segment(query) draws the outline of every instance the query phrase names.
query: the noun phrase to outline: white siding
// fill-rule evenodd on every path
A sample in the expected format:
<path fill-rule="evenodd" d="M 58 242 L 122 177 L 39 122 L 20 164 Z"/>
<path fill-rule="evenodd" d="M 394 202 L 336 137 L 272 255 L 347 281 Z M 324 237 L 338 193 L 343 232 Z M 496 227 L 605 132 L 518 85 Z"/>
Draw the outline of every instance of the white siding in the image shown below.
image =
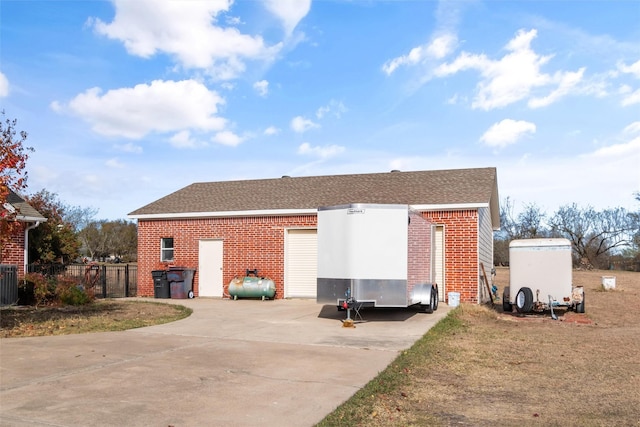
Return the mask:
<path fill-rule="evenodd" d="M 479 223 L 478 226 L 478 252 L 479 262 L 478 266 L 479 274 L 479 296 L 478 301 L 485 301 L 490 299 L 487 289 L 480 277 L 482 276 L 482 271 L 480 267 L 481 262 L 484 266 L 487 278 L 491 282 L 491 269 L 493 266 L 493 231 L 492 227 L 490 209 L 488 208 L 478 208 Z"/>

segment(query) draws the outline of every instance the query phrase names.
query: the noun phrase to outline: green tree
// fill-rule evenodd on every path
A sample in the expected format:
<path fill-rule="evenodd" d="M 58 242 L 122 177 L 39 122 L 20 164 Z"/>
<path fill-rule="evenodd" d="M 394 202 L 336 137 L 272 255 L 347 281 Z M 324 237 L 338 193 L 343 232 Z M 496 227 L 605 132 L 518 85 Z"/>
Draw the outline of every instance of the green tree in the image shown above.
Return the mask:
<path fill-rule="evenodd" d="M 137 228 L 135 223 L 123 220 L 108 221 L 106 220 L 93 221 L 79 232 L 79 236 L 83 243 L 83 247 L 91 258 L 109 257 L 114 256 L 126 261 L 135 260 L 137 253 Z"/>
<path fill-rule="evenodd" d="M 52 263 L 71 263 L 79 257 L 80 243 L 76 235 L 75 225 L 65 219 L 65 214 L 68 207 L 60 201 L 56 194 L 43 189 L 33 195 L 26 197 L 26 201 L 49 220 L 31 231 L 29 242 L 29 258 L 31 262 Z"/>

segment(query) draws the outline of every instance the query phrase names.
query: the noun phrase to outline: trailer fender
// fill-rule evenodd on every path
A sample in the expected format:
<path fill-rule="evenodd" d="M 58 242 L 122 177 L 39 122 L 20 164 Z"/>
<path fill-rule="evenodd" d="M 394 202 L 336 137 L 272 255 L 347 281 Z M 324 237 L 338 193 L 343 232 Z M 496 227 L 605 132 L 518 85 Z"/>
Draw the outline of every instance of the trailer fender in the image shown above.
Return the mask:
<path fill-rule="evenodd" d="M 425 284 L 416 284 L 413 288 L 411 292 L 411 304 L 414 305 L 418 304 L 430 313 L 437 310 L 438 301 L 437 286 L 432 284 L 427 283 Z"/>

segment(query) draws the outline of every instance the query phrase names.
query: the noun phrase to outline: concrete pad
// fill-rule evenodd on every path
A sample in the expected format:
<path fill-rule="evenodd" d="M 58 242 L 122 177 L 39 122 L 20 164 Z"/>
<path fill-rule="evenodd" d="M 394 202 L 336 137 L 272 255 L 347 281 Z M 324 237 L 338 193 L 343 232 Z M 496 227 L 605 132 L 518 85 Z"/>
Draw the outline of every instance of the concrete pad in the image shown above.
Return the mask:
<path fill-rule="evenodd" d="M 449 308 L 443 304 L 435 314 L 420 313 L 413 309 L 363 310 L 353 329 L 341 327 L 347 312 L 338 312 L 335 307 L 317 305 L 314 300 L 238 301 L 199 298 L 191 300 L 147 300 L 155 302 L 177 303 L 191 307 L 194 311 L 190 317 L 173 323 L 119 332 L 47 337 L 0 339 L 0 424 L 4 426 L 75 426 L 98 425 L 155 426 L 311 426 L 318 422 L 378 374 L 404 349 L 409 347 L 448 312 Z"/>

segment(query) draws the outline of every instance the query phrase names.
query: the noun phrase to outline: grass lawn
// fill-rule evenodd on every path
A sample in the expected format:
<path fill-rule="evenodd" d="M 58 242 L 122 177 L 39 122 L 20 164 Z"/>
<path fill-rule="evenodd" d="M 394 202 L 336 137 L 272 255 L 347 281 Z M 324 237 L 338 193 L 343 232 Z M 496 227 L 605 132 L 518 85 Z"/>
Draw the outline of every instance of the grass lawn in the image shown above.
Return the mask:
<path fill-rule="evenodd" d="M 586 314 L 578 314 L 564 309 L 556 310 L 560 320 L 553 321 L 549 314 L 519 316 L 502 312 L 500 302 L 495 308 L 463 304 L 448 315 L 411 348 L 402 352 L 390 366 L 322 421 L 318 426 L 496 426 L 636 426 L 640 425 L 640 273 L 612 271 L 574 271 L 574 284 L 585 286 Z M 616 290 L 603 291 L 601 284 L 601 276 L 616 276 Z M 501 291 L 508 282 L 508 269 L 498 269 L 496 283 Z"/>
<path fill-rule="evenodd" d="M 97 300 L 90 304 L 78 306 L 46 307 L 13 307 L 3 308 L 0 312 L 0 338 L 58 335 L 93 332 L 118 331 L 171 322 L 189 316 L 192 310 L 183 306 L 163 303 L 116 300 Z"/>

